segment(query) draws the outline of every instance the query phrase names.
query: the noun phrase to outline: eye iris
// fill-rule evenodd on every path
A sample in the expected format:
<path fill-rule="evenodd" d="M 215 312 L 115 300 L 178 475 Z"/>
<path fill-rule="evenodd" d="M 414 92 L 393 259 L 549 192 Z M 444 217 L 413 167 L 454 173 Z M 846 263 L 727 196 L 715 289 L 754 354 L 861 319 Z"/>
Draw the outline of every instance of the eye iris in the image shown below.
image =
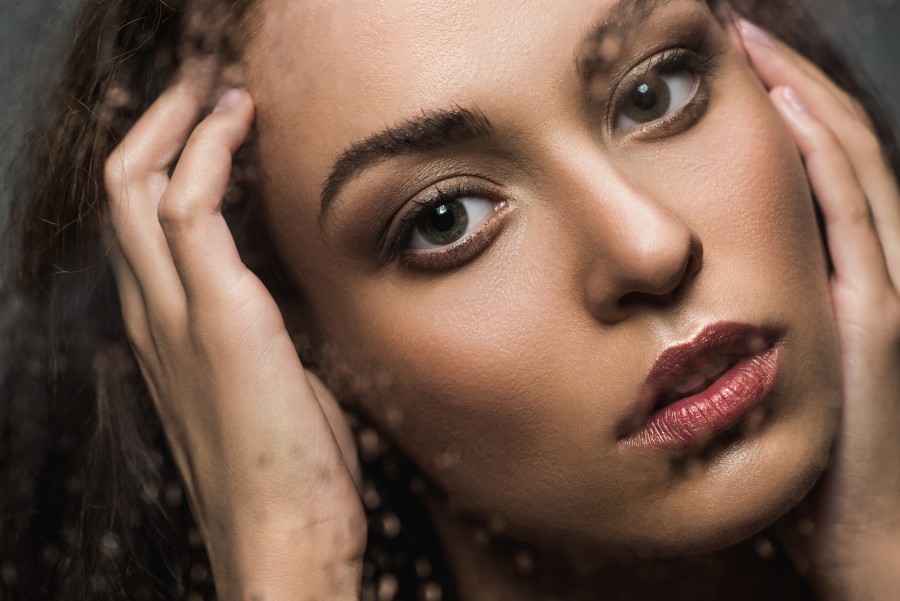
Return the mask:
<path fill-rule="evenodd" d="M 458 201 L 454 200 L 440 205 L 434 208 L 417 228 L 424 239 L 433 244 L 448 244 L 456 241 L 464 235 L 468 226 L 468 215 L 464 206 Z"/>
<path fill-rule="evenodd" d="M 634 87 L 631 92 L 623 110 L 628 117 L 638 123 L 646 123 L 661 118 L 669 109 L 671 102 L 671 91 L 668 84 L 661 78 L 657 76 L 649 76 Z"/>

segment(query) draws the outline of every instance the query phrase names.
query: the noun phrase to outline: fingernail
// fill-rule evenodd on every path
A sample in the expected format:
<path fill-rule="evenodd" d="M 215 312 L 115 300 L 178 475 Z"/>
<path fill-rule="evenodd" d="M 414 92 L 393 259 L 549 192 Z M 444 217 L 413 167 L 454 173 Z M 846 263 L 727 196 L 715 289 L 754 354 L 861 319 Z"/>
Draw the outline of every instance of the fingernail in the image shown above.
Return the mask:
<path fill-rule="evenodd" d="M 241 100 L 241 91 L 236 88 L 232 88 L 224 93 L 219 99 L 213 111 L 214 113 L 224 111 L 229 109 L 236 105 Z"/>
<path fill-rule="evenodd" d="M 769 35 L 750 21 L 738 16 L 738 27 L 743 38 L 761 46 L 769 48 L 773 48 L 775 44 Z"/>
<path fill-rule="evenodd" d="M 800 97 L 792 87 L 784 87 L 783 96 L 791 108 L 798 112 L 804 113 L 808 112 L 808 108 Z"/>

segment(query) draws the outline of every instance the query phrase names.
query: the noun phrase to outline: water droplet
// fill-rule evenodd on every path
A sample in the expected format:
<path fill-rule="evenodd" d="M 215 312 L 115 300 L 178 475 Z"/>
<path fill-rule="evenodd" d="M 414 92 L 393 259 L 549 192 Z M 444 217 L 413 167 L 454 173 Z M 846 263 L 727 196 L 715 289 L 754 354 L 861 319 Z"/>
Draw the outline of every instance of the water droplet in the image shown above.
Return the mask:
<path fill-rule="evenodd" d="M 416 475 L 411 477 L 409 485 L 409 488 L 411 492 L 417 495 L 421 495 L 425 493 L 427 485 L 426 481 L 419 475 Z"/>
<path fill-rule="evenodd" d="M 201 534 L 197 528 L 191 528 L 188 532 L 188 540 L 191 547 L 198 549 L 203 547 L 203 542 Z"/>
<path fill-rule="evenodd" d="M 439 584 L 432 582 L 428 582 L 421 587 L 420 595 L 423 601 L 442 601 L 442 590 Z"/>
<path fill-rule="evenodd" d="M 399 533 L 401 529 L 401 522 L 398 516 L 391 512 L 386 512 L 381 519 L 382 532 L 386 538 L 395 538 Z"/>
<path fill-rule="evenodd" d="M 181 505 L 183 497 L 183 490 L 179 483 L 171 480 L 166 486 L 164 494 L 166 504 L 170 507 L 177 507 Z"/>
<path fill-rule="evenodd" d="M 54 566 L 59 560 L 59 550 L 55 546 L 51 545 L 45 545 L 42 551 L 42 557 L 46 564 L 50 566 Z"/>
<path fill-rule="evenodd" d="M 404 416 L 402 410 L 398 404 L 393 403 L 385 408 L 385 415 L 387 422 L 391 427 L 396 428 L 402 424 Z"/>
<path fill-rule="evenodd" d="M 432 573 L 432 569 L 431 562 L 425 557 L 419 557 L 415 562 L 415 570 L 418 577 L 423 580 L 430 577 Z"/>
<path fill-rule="evenodd" d="M 506 519 L 502 516 L 496 514 L 490 517 L 489 527 L 492 533 L 496 534 L 500 534 L 504 533 L 507 527 L 507 523 Z"/>
<path fill-rule="evenodd" d="M 380 454 L 380 438 L 377 432 L 372 428 L 363 428 L 357 435 L 359 450 L 365 460 L 372 461 Z"/>
<path fill-rule="evenodd" d="M 399 585 L 397 578 L 394 576 L 389 574 L 382 577 L 378 582 L 377 595 L 377 601 L 393 601 L 398 591 Z"/>
<path fill-rule="evenodd" d="M 758 537 L 754 542 L 754 548 L 760 557 L 765 560 L 770 560 L 774 558 L 776 554 L 775 548 L 770 540 L 765 537 Z"/>
<path fill-rule="evenodd" d="M 483 528 L 479 528 L 475 530 L 474 535 L 475 542 L 480 545 L 485 546 L 490 542 L 491 538 L 489 533 Z"/>
<path fill-rule="evenodd" d="M 192 566 L 191 571 L 191 580 L 198 582 L 208 582 L 210 576 L 208 567 L 205 564 L 197 563 Z"/>
<path fill-rule="evenodd" d="M 113 532 L 108 532 L 101 538 L 100 545 L 101 554 L 107 559 L 114 560 L 121 554 L 121 540 L 117 534 Z"/>
<path fill-rule="evenodd" d="M 18 581 L 18 573 L 16 567 L 10 562 L 4 562 L 0 568 L 0 581 L 1 579 L 5 585 L 15 585 Z"/>
<path fill-rule="evenodd" d="M 520 574 L 527 575 L 533 572 L 534 568 L 534 557 L 528 550 L 521 550 L 516 553 L 514 558 L 515 568 Z"/>
<path fill-rule="evenodd" d="M 445 470 L 454 467 L 459 463 L 461 455 L 459 448 L 453 445 L 451 445 L 442 451 L 436 454 L 434 458 L 434 464 L 437 469 Z"/>
<path fill-rule="evenodd" d="M 363 492 L 362 496 L 365 507 L 370 510 L 373 510 L 377 508 L 381 505 L 381 498 L 374 485 L 370 482 L 366 482 L 363 488 Z"/>
<path fill-rule="evenodd" d="M 142 488 L 142 496 L 146 502 L 151 503 L 156 503 L 158 499 L 159 495 L 159 487 L 156 483 L 148 482 Z"/>

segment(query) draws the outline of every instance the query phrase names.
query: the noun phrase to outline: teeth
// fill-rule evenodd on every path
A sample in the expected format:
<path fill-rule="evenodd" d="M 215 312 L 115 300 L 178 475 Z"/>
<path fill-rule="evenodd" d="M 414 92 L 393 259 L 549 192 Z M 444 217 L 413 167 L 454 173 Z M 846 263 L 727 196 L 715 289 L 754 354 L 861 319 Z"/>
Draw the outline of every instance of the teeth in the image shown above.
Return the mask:
<path fill-rule="evenodd" d="M 689 376 L 675 385 L 674 388 L 675 392 L 679 394 L 684 394 L 689 392 L 702 385 L 706 380 L 706 376 L 700 373 L 696 373 Z"/>
<path fill-rule="evenodd" d="M 693 373 L 676 383 L 673 387 L 674 392 L 680 395 L 697 392 L 705 388 L 721 375 L 725 371 L 731 366 L 732 360 L 728 355 L 722 355 L 712 360 Z"/>

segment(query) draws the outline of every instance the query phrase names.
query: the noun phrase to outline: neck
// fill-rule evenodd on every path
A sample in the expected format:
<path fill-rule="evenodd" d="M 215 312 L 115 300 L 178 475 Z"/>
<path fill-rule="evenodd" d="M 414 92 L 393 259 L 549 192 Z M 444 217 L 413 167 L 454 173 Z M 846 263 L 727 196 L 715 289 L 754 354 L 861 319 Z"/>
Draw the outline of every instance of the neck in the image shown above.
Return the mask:
<path fill-rule="evenodd" d="M 460 601 L 584 601 L 628 599 L 691 599 L 704 598 L 755 599 L 787 594 L 786 598 L 807 599 L 804 582 L 793 571 L 783 555 L 771 555 L 765 536 L 713 553 L 681 557 L 655 558 L 610 555 L 588 550 L 566 551 L 545 549 L 510 539 L 497 532 L 499 528 L 480 523 L 451 508 L 443 497 L 435 493 L 428 496 L 426 503 L 451 572 L 455 577 Z"/>

